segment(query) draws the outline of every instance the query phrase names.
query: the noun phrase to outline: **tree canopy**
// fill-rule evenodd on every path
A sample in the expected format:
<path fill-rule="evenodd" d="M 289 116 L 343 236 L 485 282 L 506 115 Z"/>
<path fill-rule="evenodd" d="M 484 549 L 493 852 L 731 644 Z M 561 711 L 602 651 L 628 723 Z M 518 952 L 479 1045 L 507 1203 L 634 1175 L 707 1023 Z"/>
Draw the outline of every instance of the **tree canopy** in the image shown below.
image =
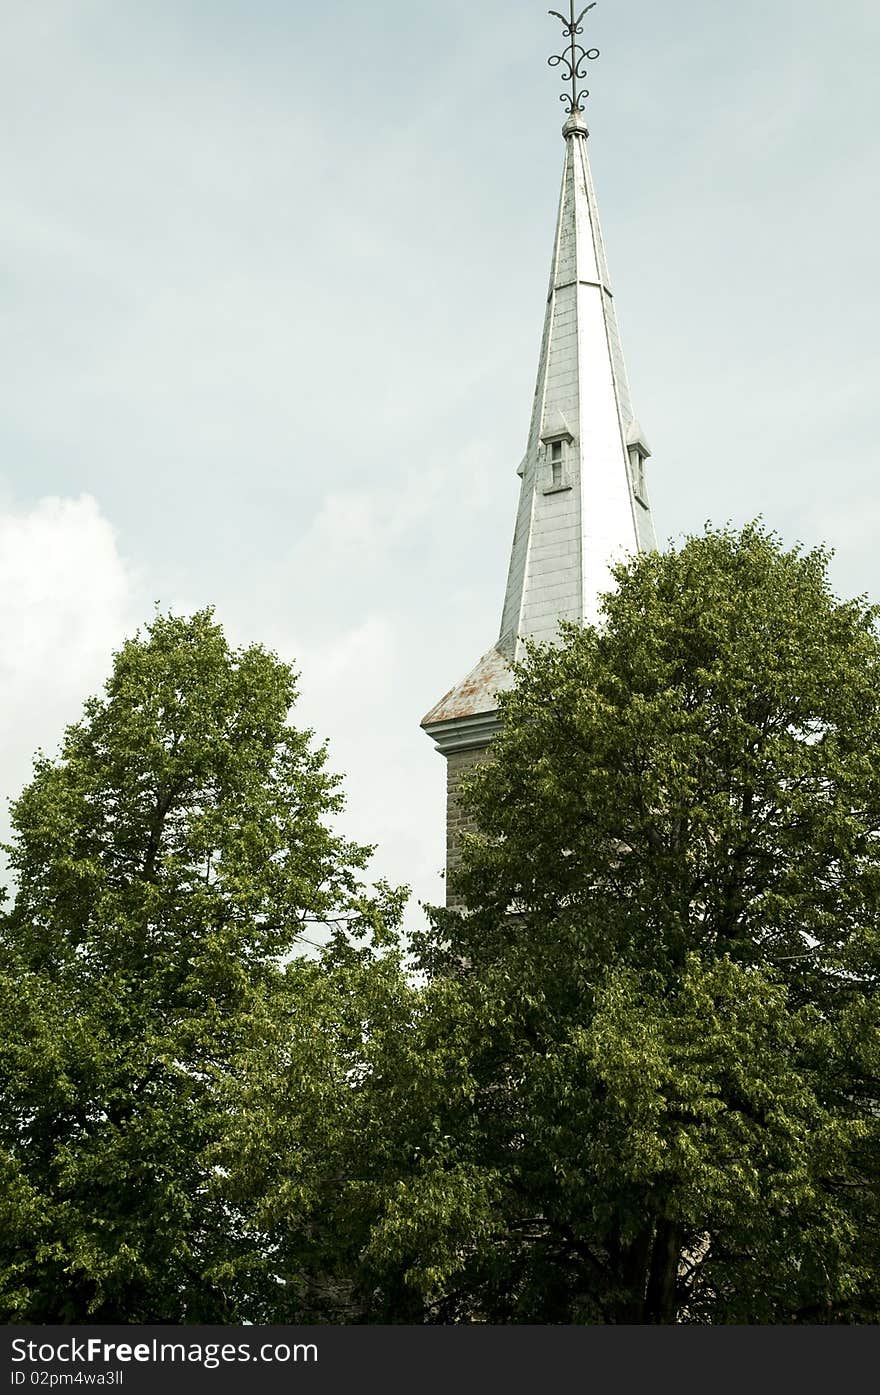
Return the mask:
<path fill-rule="evenodd" d="M 83 719 L 68 729 L 59 760 L 38 758 L 32 782 L 12 807 L 13 838 L 8 854 L 17 885 L 14 903 L 0 921 L 0 1306 L 9 1321 L 236 1321 L 256 1312 L 277 1284 L 263 1238 L 230 1191 L 224 1166 L 244 1060 L 255 1070 L 285 1024 L 287 1069 L 322 1058 L 314 1043 L 333 1039 L 325 1023 L 327 970 L 290 955 L 322 925 L 342 947 L 347 935 L 396 923 L 402 898 L 384 889 L 369 897 L 360 882 L 370 849 L 349 843 L 329 826 L 342 801 L 338 778 L 327 772 L 325 751 L 287 720 L 297 689 L 291 669 L 258 645 L 233 651 L 208 611 L 188 619 L 160 616 L 117 654 L 104 696 L 87 702 Z"/>
<path fill-rule="evenodd" d="M 878 1202 L 878 1017 L 880 840 L 880 650 L 873 607 L 833 597 L 824 552 L 788 551 L 756 524 L 741 532 L 709 531 L 670 553 L 643 555 L 618 570 L 600 629 L 567 627 L 562 646 L 532 647 L 502 705 L 502 731 L 465 795 L 480 831 L 465 838 L 457 885 L 465 910 L 436 912 L 419 948 L 431 1006 L 419 1029 L 425 1039 L 409 1095 L 409 1133 L 424 1128 L 420 1169 L 390 1198 L 382 1231 L 437 1318 L 541 1322 L 721 1322 L 876 1321 L 880 1316 Z"/>

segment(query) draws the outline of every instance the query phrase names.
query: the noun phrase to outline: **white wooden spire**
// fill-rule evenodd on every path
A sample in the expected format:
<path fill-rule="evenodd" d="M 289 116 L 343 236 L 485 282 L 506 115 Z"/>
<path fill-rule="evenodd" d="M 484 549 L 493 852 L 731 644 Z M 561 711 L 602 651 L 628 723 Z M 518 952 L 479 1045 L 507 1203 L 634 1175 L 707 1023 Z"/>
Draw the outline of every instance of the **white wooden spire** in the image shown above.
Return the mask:
<path fill-rule="evenodd" d="M 560 619 L 592 624 L 598 619 L 600 594 L 611 588 L 610 566 L 634 552 L 656 546 L 644 475 L 649 448 L 633 413 L 587 152 L 588 130 L 581 111 L 575 110 L 564 127 L 565 160 L 536 390 L 526 453 L 519 471 L 522 482 L 499 639 L 468 676 L 439 702 L 421 723 L 444 752 L 482 745 L 494 734 L 496 694 L 509 683 L 508 662 L 522 656 L 523 640 L 554 641 Z"/>

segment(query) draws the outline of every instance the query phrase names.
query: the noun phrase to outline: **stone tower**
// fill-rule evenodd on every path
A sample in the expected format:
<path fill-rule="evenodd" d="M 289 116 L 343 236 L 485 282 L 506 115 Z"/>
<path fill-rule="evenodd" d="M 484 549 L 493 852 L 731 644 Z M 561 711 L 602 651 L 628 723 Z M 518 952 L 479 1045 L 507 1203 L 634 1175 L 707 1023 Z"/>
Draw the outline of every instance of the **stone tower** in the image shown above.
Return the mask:
<path fill-rule="evenodd" d="M 463 818 L 456 795 L 463 775 L 484 755 L 498 729 L 497 694 L 511 683 L 510 662 L 523 656 L 523 640 L 555 641 L 560 619 L 589 624 L 598 619 L 598 596 L 611 586 L 610 565 L 632 553 L 656 546 L 645 478 L 645 462 L 651 451 L 633 413 L 588 157 L 588 129 L 576 94 L 564 129 L 565 158 L 537 380 L 526 454 L 517 472 L 522 480 L 499 638 L 473 669 L 432 708 L 421 724 L 447 761 L 447 878 L 454 867 Z"/>

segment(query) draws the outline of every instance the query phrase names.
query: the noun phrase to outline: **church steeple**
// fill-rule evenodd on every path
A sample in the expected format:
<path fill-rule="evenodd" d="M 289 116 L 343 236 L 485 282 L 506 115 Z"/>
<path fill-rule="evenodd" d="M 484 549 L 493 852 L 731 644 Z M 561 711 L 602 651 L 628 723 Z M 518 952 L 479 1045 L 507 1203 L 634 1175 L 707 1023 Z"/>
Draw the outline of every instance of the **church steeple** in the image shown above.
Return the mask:
<path fill-rule="evenodd" d="M 633 412 L 587 150 L 588 128 L 581 112 L 575 109 L 564 126 L 565 160 L 536 390 L 526 454 L 522 467 L 522 485 L 499 641 L 502 653 L 519 656 L 522 638 L 554 640 L 560 619 L 593 624 L 598 617 L 598 596 L 611 585 L 609 565 L 629 553 L 656 545 L 644 478 L 644 459 L 650 453 Z"/>
<path fill-rule="evenodd" d="M 585 63 L 599 55 L 576 42 L 588 5 L 576 19 L 572 3 L 570 21 L 562 18 L 568 51 L 549 62 L 561 66 L 566 90 L 565 158 L 535 396 L 525 456 L 519 468 L 521 489 L 499 637 L 473 670 L 428 713 L 421 724 L 449 759 L 466 752 L 472 761 L 497 731 L 497 694 L 511 682 L 509 662 L 522 657 L 523 640 L 555 641 L 560 619 L 588 625 L 598 619 L 600 593 L 611 588 L 610 566 L 630 554 L 656 546 L 643 465 L 650 452 L 633 413 L 588 156 L 588 130 L 583 113 Z M 450 818 L 454 806 L 453 763 L 450 759 Z"/>

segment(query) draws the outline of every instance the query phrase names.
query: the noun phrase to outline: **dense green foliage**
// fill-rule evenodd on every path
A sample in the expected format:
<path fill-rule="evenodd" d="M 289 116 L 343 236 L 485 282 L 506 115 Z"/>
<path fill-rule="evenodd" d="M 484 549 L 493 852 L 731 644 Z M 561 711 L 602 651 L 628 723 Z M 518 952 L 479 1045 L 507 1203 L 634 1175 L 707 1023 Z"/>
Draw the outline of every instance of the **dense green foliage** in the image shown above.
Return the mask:
<path fill-rule="evenodd" d="M 441 1318 L 537 1322 L 880 1321 L 878 975 L 880 971 L 880 651 L 872 609 L 832 598 L 824 554 L 787 552 L 757 526 L 740 533 L 710 533 L 667 555 L 645 555 L 620 572 L 601 630 L 569 628 L 564 647 L 533 649 L 503 703 L 503 733 L 471 783 L 469 800 L 483 833 L 469 839 L 458 881 L 468 911 L 438 914 L 421 947 L 423 967 L 434 976 L 428 1031 L 441 1077 L 425 1084 L 426 1114 L 441 1110 L 420 1174 L 392 1200 L 382 1226 L 401 1258 L 418 1255 L 410 1275 Z"/>
<path fill-rule="evenodd" d="M 325 770 L 325 753 L 286 721 L 296 690 L 290 669 L 258 646 L 234 653 L 208 612 L 187 620 L 158 617 L 144 637 L 128 642 L 117 656 L 104 698 L 89 701 L 83 721 L 68 730 L 60 760 L 38 759 L 33 781 L 13 806 L 14 841 L 9 851 L 18 893 L 0 928 L 0 1311 L 9 1320 L 233 1321 L 257 1311 L 277 1286 L 264 1239 L 228 1189 L 221 1154 L 228 1145 L 244 1062 L 269 1054 L 281 1024 L 290 1023 L 286 1052 L 294 1068 L 320 1061 L 328 978 L 333 974 L 301 958 L 283 963 L 315 924 L 333 924 L 341 958 L 348 960 L 344 933 L 398 918 L 400 897 L 366 898 L 358 881 L 368 853 L 330 832 L 325 819 L 339 808 L 338 780 Z"/>
<path fill-rule="evenodd" d="M 329 830 L 341 797 L 321 751 L 287 722 L 296 687 L 289 669 L 260 648 L 231 651 L 210 616 L 159 620 L 118 654 L 110 683 L 13 807 L 15 898 L 0 920 L 0 1315 L 22 1321 L 842 1323 L 880 1321 L 880 658 L 874 610 L 832 597 L 824 553 L 787 552 L 759 527 L 707 535 L 621 568 L 600 629 L 568 629 L 561 646 L 533 649 L 502 702 L 502 732 L 465 795 L 480 830 L 467 840 L 458 881 L 464 911 L 436 911 L 412 944 L 417 974 L 407 977 L 398 936 L 403 894 L 361 887 L 367 853 Z M 295 953 L 323 925 L 321 951 Z"/>

